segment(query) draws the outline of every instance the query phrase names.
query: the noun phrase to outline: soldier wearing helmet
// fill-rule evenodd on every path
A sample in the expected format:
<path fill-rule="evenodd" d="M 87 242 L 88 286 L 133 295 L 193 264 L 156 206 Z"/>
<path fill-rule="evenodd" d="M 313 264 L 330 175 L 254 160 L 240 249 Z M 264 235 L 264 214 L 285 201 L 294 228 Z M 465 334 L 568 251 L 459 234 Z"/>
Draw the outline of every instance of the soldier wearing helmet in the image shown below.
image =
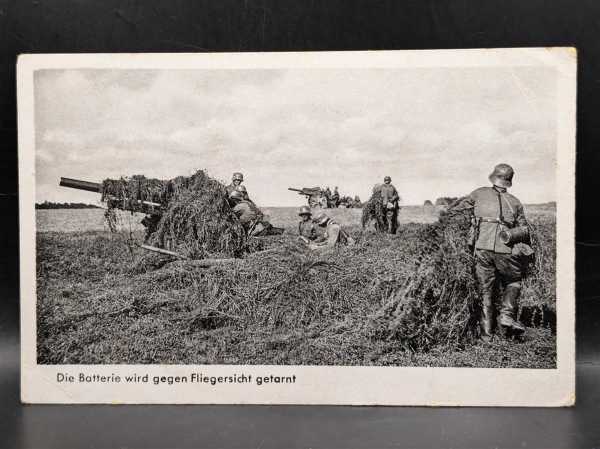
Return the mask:
<path fill-rule="evenodd" d="M 331 198 L 332 204 L 332 206 L 336 208 L 339 207 L 340 201 L 340 196 L 337 185 L 336 187 L 335 185 Z"/>
<path fill-rule="evenodd" d="M 246 187 L 243 185 L 240 184 L 236 186 L 234 190 L 239 192 L 241 193 L 244 200 L 249 201 L 249 196 Z"/>
<path fill-rule="evenodd" d="M 481 334 L 484 341 L 492 338 L 494 327 L 494 294 L 496 283 L 500 283 L 504 289 L 497 322 L 504 330 L 506 334 L 519 335 L 525 331 L 524 327 L 517 319 L 517 312 L 524 266 L 524 258 L 532 255 L 532 249 L 526 244 L 529 240 L 529 228 L 521 202 L 514 196 L 508 193 L 507 189 L 512 186 L 514 171 L 509 164 L 497 164 L 489 177 L 492 186 L 478 188 L 452 208 L 472 209 L 473 213 L 471 238 L 469 243 L 472 247 L 476 262 L 476 277 L 482 300 L 482 312 L 480 320 Z M 505 235 L 519 235 L 519 242 L 511 241 Z"/>
<path fill-rule="evenodd" d="M 235 186 L 234 192 L 235 191 L 240 192 L 242 196 L 242 199 L 247 202 L 252 204 L 255 207 L 257 207 L 255 203 L 250 199 L 246 188 L 245 186 L 240 184 L 240 185 Z"/>
<path fill-rule="evenodd" d="M 354 244 L 354 240 L 342 229 L 340 225 L 323 212 L 319 212 L 312 220 L 325 230 L 324 235 L 313 243 L 309 244 L 309 248 L 313 250 L 324 250 L 331 249 L 340 244 L 345 245 L 350 245 Z"/>
<path fill-rule="evenodd" d="M 315 223 L 312 220 L 312 214 L 310 208 L 307 206 L 303 206 L 299 209 L 298 214 L 301 218 L 301 220 L 298 225 L 298 229 L 299 237 L 304 243 L 309 243 L 317 239 L 317 231 Z"/>
<path fill-rule="evenodd" d="M 239 172 L 235 172 L 232 177 L 232 181 L 230 185 L 226 186 L 227 195 L 229 196 L 233 190 L 235 190 L 236 187 L 241 186 L 242 182 L 244 181 L 243 174 Z"/>
<path fill-rule="evenodd" d="M 379 189 L 383 206 L 386 212 L 386 216 L 387 232 L 392 234 L 396 232 L 397 224 L 397 217 L 399 206 L 398 205 L 400 198 L 396 189 L 391 183 L 391 176 L 384 176 L 384 184 L 380 185 Z"/>
<path fill-rule="evenodd" d="M 236 189 L 229 194 L 229 200 L 233 211 L 247 231 L 259 220 L 260 220 L 262 215 L 256 206 L 251 202 L 245 199 L 242 189 Z"/>

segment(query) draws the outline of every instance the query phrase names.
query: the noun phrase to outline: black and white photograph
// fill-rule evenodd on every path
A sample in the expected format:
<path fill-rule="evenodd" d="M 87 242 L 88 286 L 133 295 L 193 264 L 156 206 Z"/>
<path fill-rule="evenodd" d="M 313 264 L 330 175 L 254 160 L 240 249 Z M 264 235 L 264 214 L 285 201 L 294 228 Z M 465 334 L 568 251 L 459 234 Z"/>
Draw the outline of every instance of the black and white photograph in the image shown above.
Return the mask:
<path fill-rule="evenodd" d="M 124 367 L 172 369 L 210 378 L 211 366 L 235 383 L 258 367 L 273 388 L 265 402 L 306 402 L 294 395 L 311 388 L 308 403 L 382 403 L 406 373 L 412 380 L 403 388 L 420 392 L 413 397 L 399 391 L 390 395 L 392 403 L 462 403 L 448 398 L 435 377 L 455 385 L 454 398 L 474 379 L 487 378 L 479 401 L 500 405 L 564 405 L 570 402 L 574 364 L 573 293 L 574 105 L 576 55 L 573 49 L 507 50 L 326 53 L 276 55 L 180 55 L 178 59 L 144 58 L 70 57 L 33 56 L 21 65 L 19 114 L 29 114 L 33 125 L 20 129 L 21 215 L 32 220 L 21 237 L 33 286 L 22 291 L 25 378 L 34 383 L 27 369 L 50 369 L 75 375 L 93 365 L 109 376 Z M 531 391 L 531 385 L 563 381 L 560 399 Z M 115 396 L 94 390 L 79 392 L 91 403 Z M 344 388 L 329 385 L 346 376 L 354 378 L 349 399 Z M 233 392 L 224 402 L 264 402 Z M 180 391 L 172 401 L 204 402 Z M 151 401 L 154 394 L 139 390 L 133 400 Z M 380 393 L 360 395 L 361 380 Z M 194 382 L 194 375 L 180 374 L 180 383 Z M 499 391 L 488 391 L 498 381 Z M 466 405 L 479 403 L 465 397 Z"/>

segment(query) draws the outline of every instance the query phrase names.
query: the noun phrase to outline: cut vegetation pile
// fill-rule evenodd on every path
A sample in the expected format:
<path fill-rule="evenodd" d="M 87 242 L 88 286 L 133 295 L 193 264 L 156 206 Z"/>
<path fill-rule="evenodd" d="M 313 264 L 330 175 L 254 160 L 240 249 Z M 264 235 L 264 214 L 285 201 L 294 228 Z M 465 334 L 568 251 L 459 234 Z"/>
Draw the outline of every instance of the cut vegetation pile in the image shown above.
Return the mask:
<path fill-rule="evenodd" d="M 138 175 L 125 179 L 114 180 L 108 179 L 103 182 L 102 198 L 110 206 L 106 216 L 110 229 L 115 230 L 114 219 L 110 208 L 117 208 L 142 212 L 155 212 L 143 222 L 147 228 L 146 239 L 151 245 L 173 250 L 192 258 L 221 257 L 235 257 L 240 255 L 246 247 L 246 236 L 243 228 L 227 201 L 225 186 L 201 170 L 189 177 L 180 177 L 167 181 L 148 178 Z M 148 203 L 155 203 L 161 206 L 148 206 Z"/>
<path fill-rule="evenodd" d="M 376 190 L 369 199 L 363 206 L 361 223 L 364 230 L 370 223 L 374 223 L 376 231 L 383 231 L 387 229 L 386 218 L 386 211 L 383 205 L 382 197 L 380 191 Z"/>
<path fill-rule="evenodd" d="M 422 227 L 413 240 L 420 243 L 411 248 L 414 256 L 413 262 L 397 290 L 392 293 L 388 300 L 372 318 L 372 329 L 375 336 L 382 338 L 399 340 L 408 350 L 427 350 L 437 345 L 460 345 L 472 341 L 477 334 L 477 320 L 479 309 L 477 288 L 473 275 L 473 257 L 466 244 L 471 218 L 464 212 L 449 212 L 441 215 L 438 223 Z"/>
<path fill-rule="evenodd" d="M 403 224 L 395 236 L 362 231 L 356 226 L 345 227 L 357 241 L 355 246 L 341 248 L 326 254 L 312 254 L 296 244 L 294 235 L 273 236 L 261 240 L 256 249 L 271 249 L 260 253 L 250 253 L 236 263 L 201 268 L 192 261 L 177 261 L 126 247 L 126 233 L 44 234 L 38 238 L 38 363 L 206 363 L 386 365 L 555 367 L 555 342 L 549 330 L 530 328 L 519 350 L 509 351 L 501 341 L 482 355 L 472 341 L 476 333 L 477 295 L 472 273 L 472 256 L 466 247 L 467 217 L 461 214 L 446 214 L 437 224 Z M 554 308 L 555 296 L 550 279 L 554 277 L 554 219 L 533 219 L 544 255 L 538 259 L 523 287 L 524 303 Z M 194 217 L 186 211 L 181 216 Z M 171 231 L 173 235 L 190 235 Z"/>

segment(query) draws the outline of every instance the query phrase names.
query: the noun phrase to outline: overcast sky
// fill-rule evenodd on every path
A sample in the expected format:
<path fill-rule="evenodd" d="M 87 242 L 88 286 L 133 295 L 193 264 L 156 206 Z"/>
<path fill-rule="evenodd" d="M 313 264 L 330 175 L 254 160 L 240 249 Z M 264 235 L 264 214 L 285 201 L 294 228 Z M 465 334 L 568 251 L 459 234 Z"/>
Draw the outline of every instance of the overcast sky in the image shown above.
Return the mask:
<path fill-rule="evenodd" d="M 166 179 L 204 169 L 212 176 L 229 183 L 233 171 L 243 171 L 250 195 L 261 206 L 298 206 L 305 201 L 286 187 L 339 186 L 340 192 L 367 199 L 373 185 L 389 174 L 405 204 L 418 204 L 444 196 L 461 196 L 488 182 L 487 177 L 496 163 L 507 162 L 516 169 L 513 191 L 524 203 L 555 201 L 556 127 L 556 75 L 550 68 L 488 68 L 225 70 L 42 70 L 35 73 L 35 104 L 37 201 L 96 202 L 100 196 L 57 186 L 61 175 L 93 181 L 137 174 Z"/>

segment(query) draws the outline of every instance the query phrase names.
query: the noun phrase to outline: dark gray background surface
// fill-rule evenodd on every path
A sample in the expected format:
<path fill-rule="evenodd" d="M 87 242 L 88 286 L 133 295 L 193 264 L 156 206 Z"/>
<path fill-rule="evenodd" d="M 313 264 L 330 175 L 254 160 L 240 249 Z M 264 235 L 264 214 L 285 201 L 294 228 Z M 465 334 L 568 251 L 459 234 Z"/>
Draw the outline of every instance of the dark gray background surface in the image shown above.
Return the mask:
<path fill-rule="evenodd" d="M 485 0 L 295 0 L 100 1 L 84 0 L 0 0 L 0 205 L 2 212 L 0 243 L 0 447 L 102 448 L 107 447 L 366 447 L 528 447 L 543 448 L 600 447 L 600 276 L 597 270 L 600 252 L 599 200 L 600 171 L 600 2 L 596 0 Z M 18 53 L 273 51 L 513 47 L 518 46 L 576 46 L 579 51 L 578 85 L 577 184 L 577 406 L 569 409 L 515 409 L 268 406 L 25 406 L 19 405 L 18 300 L 18 244 L 15 64 Z"/>

